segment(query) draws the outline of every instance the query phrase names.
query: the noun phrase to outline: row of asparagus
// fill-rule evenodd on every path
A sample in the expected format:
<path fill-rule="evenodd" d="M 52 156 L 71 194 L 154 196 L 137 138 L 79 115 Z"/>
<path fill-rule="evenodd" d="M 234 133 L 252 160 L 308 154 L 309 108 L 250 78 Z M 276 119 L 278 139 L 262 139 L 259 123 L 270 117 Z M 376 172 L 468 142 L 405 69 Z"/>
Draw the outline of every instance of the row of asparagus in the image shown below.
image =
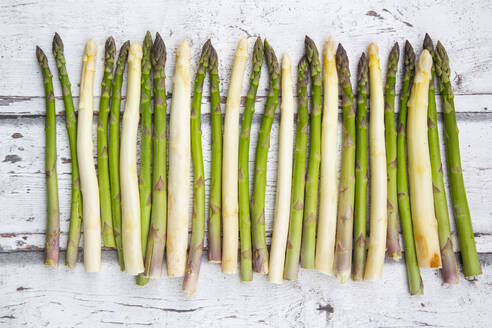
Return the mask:
<path fill-rule="evenodd" d="M 169 126 L 169 168 L 166 175 L 166 153 L 167 143 L 165 75 L 166 47 L 158 32 L 154 39 L 148 31 L 142 44 L 126 42 L 121 46 L 117 59 L 113 37 L 107 39 L 97 127 L 97 174 L 92 154 L 93 91 L 97 46 L 92 38 L 87 43 L 84 54 L 78 113 L 75 113 L 61 38 L 55 33 L 53 51 L 62 88 L 72 163 L 72 202 L 66 264 L 72 268 L 76 265 L 82 222 L 84 234 L 84 265 L 87 272 L 99 271 L 101 263 L 101 234 L 105 246 L 116 248 L 121 269 L 138 276 L 137 283 L 141 285 L 161 276 L 165 252 L 168 276 L 184 276 L 183 290 L 192 295 L 197 285 L 204 243 L 205 219 L 205 180 L 202 149 L 201 106 L 205 75 L 209 74 L 212 140 L 208 229 L 208 261 L 221 263 L 223 273 L 237 273 L 239 247 L 241 281 L 252 281 L 254 272 L 268 274 L 271 282 L 297 279 L 299 266 L 336 276 L 341 282 L 381 279 L 386 251 L 390 258 L 401 259 L 399 228 L 401 223 L 410 294 L 424 293 L 419 268 L 442 268 L 443 282 L 458 283 L 458 267 L 453 249 L 441 159 L 437 120 L 435 81 L 436 75 L 441 96 L 450 189 L 465 278 L 481 274 L 463 180 L 448 57 L 441 42 L 435 47 L 427 34 L 418 63 L 410 42 L 405 43 L 403 81 L 400 94 L 398 122 L 395 121 L 395 89 L 400 50 L 396 42 L 389 55 L 384 88 L 377 45 L 372 43 L 359 60 L 355 98 L 351 83 L 348 57 L 341 44 L 336 51 L 332 38 L 324 44 L 322 66 L 316 44 L 307 36 L 305 40 L 305 53 L 298 63 L 297 96 L 297 123 L 294 147 L 294 89 L 289 55 L 283 55 L 281 68 L 271 44 L 258 38 L 254 44 L 249 89 L 240 123 L 241 90 L 248 54 L 247 39 L 241 39 L 235 52 L 222 129 L 217 53 L 209 40 L 203 46 L 191 94 L 190 49 L 186 39 L 177 48 Z M 59 217 L 56 163 L 55 104 L 51 75 L 45 54 L 38 46 L 36 53 L 43 72 L 47 108 L 46 125 L 46 165 L 48 192 L 48 228 L 46 236 L 46 265 L 57 265 L 59 249 Z M 276 200 L 271 248 L 269 254 L 265 234 L 265 194 L 270 132 L 282 90 Z M 251 199 L 249 189 L 249 155 L 251 126 L 263 61 L 269 70 L 269 89 L 257 141 Z M 340 180 L 337 179 L 337 149 L 339 92 L 342 98 L 342 147 Z M 192 236 L 188 242 L 190 158 L 193 170 Z M 124 71 L 128 61 L 128 82 L 125 107 L 120 131 L 120 109 Z M 370 172 L 370 235 L 366 242 L 367 193 Z M 137 137 L 139 122 L 141 127 L 140 169 L 137 177 Z"/>

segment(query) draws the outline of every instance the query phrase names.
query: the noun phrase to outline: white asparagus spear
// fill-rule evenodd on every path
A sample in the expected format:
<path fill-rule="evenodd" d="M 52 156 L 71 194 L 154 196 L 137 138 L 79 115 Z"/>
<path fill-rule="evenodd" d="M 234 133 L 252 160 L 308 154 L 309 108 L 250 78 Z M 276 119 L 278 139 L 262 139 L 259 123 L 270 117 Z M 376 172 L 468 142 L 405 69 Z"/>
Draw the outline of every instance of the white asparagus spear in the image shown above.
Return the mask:
<path fill-rule="evenodd" d="M 191 141 L 190 135 L 191 89 L 190 50 L 188 42 L 185 38 L 177 48 L 176 65 L 173 80 L 173 94 L 170 111 L 169 158 L 168 187 L 167 251 L 167 275 L 174 277 L 184 276 L 186 263 L 188 238 L 190 190 Z"/>
<path fill-rule="evenodd" d="M 428 51 L 424 50 L 421 54 L 417 66 L 414 81 L 408 104 L 408 110 L 407 131 L 410 195 L 411 207 L 415 241 L 419 266 L 425 268 L 441 268 L 440 248 L 438 236 L 438 225 L 435 215 L 434 208 L 431 166 L 427 134 L 428 91 L 432 64 L 432 57 Z"/>
<path fill-rule="evenodd" d="M 128 78 L 126 100 L 122 124 L 120 155 L 120 173 L 121 195 L 122 219 L 122 241 L 124 261 L 126 271 L 133 276 L 144 271 L 141 243 L 140 212 L 138 182 L 136 156 L 136 150 L 137 134 L 139 122 L 139 113 L 141 78 L 141 70 L 142 48 L 139 42 L 134 42 L 130 48 L 128 58 Z"/>
<path fill-rule="evenodd" d="M 234 55 L 234 59 L 226 105 L 224 124 L 223 141 L 222 195 L 223 237 L 222 264 L 222 272 L 227 273 L 236 273 L 237 271 L 239 217 L 238 216 L 238 158 L 240 103 L 242 85 L 247 57 L 248 45 L 246 38 L 242 38 L 239 42 Z"/>
<path fill-rule="evenodd" d="M 370 96 L 370 116 L 369 131 L 370 165 L 370 231 L 369 246 L 364 278 L 366 280 L 372 280 L 381 279 L 383 269 L 386 246 L 387 222 L 387 183 L 386 160 L 384 125 L 384 107 L 383 86 L 378 49 L 376 43 L 371 43 L 368 50 L 369 56 Z"/>
<path fill-rule="evenodd" d="M 288 231 L 289 221 L 291 189 L 294 134 L 294 105 L 293 86 L 291 68 L 291 61 L 289 55 L 285 54 L 282 60 L 282 65 L 281 86 L 282 90 L 281 117 L 279 137 L 278 169 L 277 178 L 276 203 L 275 209 L 273 231 L 271 246 L 269 269 L 269 281 L 275 283 L 281 283 L 283 280 L 283 272 Z"/>
<path fill-rule="evenodd" d="M 89 39 L 86 43 L 82 72 L 78 113 L 77 146 L 77 152 L 79 164 L 80 178 L 81 188 L 83 200 L 83 220 L 84 242 L 84 267 L 87 272 L 95 272 L 100 271 L 101 263 L 101 228 L 99 202 L 99 194 L 98 183 L 93 156 L 92 124 L 93 120 L 93 94 L 94 76 L 96 68 L 97 45 L 95 39 Z"/>
<path fill-rule="evenodd" d="M 322 125 L 321 148 L 320 185 L 319 219 L 317 243 L 316 248 L 315 267 L 317 270 L 326 274 L 333 275 L 334 256 L 336 232 L 338 196 L 337 163 L 338 113 L 338 78 L 336 66 L 334 42 L 330 37 L 324 45 L 323 70 L 324 92 L 323 117 Z"/>

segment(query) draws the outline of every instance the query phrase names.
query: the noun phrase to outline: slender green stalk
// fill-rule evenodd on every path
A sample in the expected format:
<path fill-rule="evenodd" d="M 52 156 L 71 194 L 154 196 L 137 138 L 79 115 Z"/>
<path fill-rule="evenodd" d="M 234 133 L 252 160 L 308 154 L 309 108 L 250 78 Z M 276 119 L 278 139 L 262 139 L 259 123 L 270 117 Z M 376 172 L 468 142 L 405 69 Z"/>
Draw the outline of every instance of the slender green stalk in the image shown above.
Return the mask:
<path fill-rule="evenodd" d="M 66 128 L 68 136 L 70 149 L 72 175 L 72 186 L 71 209 L 68 239 L 66 253 L 65 264 L 71 268 L 75 267 L 77 263 L 80 238 L 81 234 L 82 214 L 82 196 L 80 186 L 77 152 L 77 117 L 75 113 L 74 108 L 71 90 L 71 86 L 66 68 L 66 63 L 64 55 L 64 45 L 59 35 L 56 32 L 53 41 L 53 53 L 56 63 L 63 96 L 66 119 Z"/>
<path fill-rule="evenodd" d="M 442 101 L 443 115 L 448 171 L 454 215 L 456 223 L 465 277 L 472 277 L 482 274 L 481 266 L 476 249 L 471 219 L 462 172 L 458 131 L 457 127 L 453 93 L 450 78 L 449 58 L 443 45 L 438 41 L 434 55 L 435 70 L 438 77 L 439 85 Z"/>
<path fill-rule="evenodd" d="M 270 134 L 276 109 L 278 105 L 278 99 L 280 87 L 280 72 L 278 60 L 273 49 L 265 39 L 264 46 L 265 58 L 268 68 L 270 80 L 269 85 L 269 91 L 258 136 L 256 151 L 253 190 L 251 205 L 253 253 L 253 268 L 255 272 L 268 274 L 268 251 L 266 243 L 265 230 L 265 197 L 267 170 L 268 151 L 270 146 Z"/>
<path fill-rule="evenodd" d="M 111 198 L 114 236 L 121 270 L 125 269 L 123 257 L 121 229 L 121 209 L 120 186 L 120 167 L 119 163 L 120 155 L 120 149 L 119 145 L 120 135 L 120 114 L 121 92 L 122 82 L 130 45 L 129 40 L 121 46 L 114 74 L 112 89 L 111 106 L 109 125 L 109 141 L 108 148 L 110 176 Z"/>
<path fill-rule="evenodd" d="M 398 118 L 397 141 L 397 185 L 398 207 L 399 211 L 404 244 L 405 256 L 409 289 L 411 295 L 424 294 L 424 288 L 417 259 L 410 205 L 409 198 L 407 176 L 406 149 L 406 133 L 407 111 L 407 105 L 410 94 L 410 89 L 413 78 L 415 74 L 415 53 L 410 43 L 406 40 L 404 56 L 403 82 L 400 97 L 400 106 Z"/>
<path fill-rule="evenodd" d="M 42 73 L 45 93 L 46 111 L 46 123 L 45 127 L 46 137 L 46 144 L 45 163 L 47 190 L 47 224 L 45 248 L 45 265 L 52 266 L 57 266 L 59 257 L 59 246 L 60 224 L 57 176 L 56 162 L 57 160 L 56 149 L 56 120 L 55 99 L 53 90 L 52 75 L 49 68 L 47 59 L 42 49 L 36 46 L 36 54 Z"/>
<path fill-rule="evenodd" d="M 137 284 L 144 285 L 148 282 L 148 278 L 159 278 L 162 274 L 162 270 L 166 237 L 167 196 L 166 175 L 166 143 L 167 139 L 166 130 L 166 101 L 165 79 L 166 47 L 159 33 L 157 33 L 152 49 L 151 56 L 151 61 L 153 73 L 154 103 L 154 121 L 152 139 L 153 154 L 152 161 L 153 170 L 152 171 L 152 206 L 150 228 L 148 236 L 144 265 L 144 271 L 137 279 Z"/>
<path fill-rule="evenodd" d="M 240 267 L 241 275 L 241 281 L 251 281 L 253 277 L 252 272 L 251 230 L 251 224 L 249 202 L 249 151 L 251 124 L 255 108 L 256 97 L 263 61 L 264 52 L 262 40 L 259 36 L 255 43 L 252 58 L 252 70 L 250 78 L 250 84 L 247 96 L 245 107 L 242 118 L 239 151 L 239 170 L 238 181 L 239 203 L 240 235 L 241 259 Z"/>
<path fill-rule="evenodd" d="M 113 231 L 111 200 L 109 178 L 108 155 L 108 119 L 110 108 L 110 96 L 111 84 L 113 76 L 113 66 L 116 49 L 114 40 L 111 36 L 106 40 L 105 49 L 104 74 L 101 84 L 101 92 L 99 108 L 97 131 L 97 150 L 98 176 L 101 220 L 103 236 L 103 242 L 106 247 L 115 247 L 115 241 Z"/>
<path fill-rule="evenodd" d="M 298 112 L 296 132 L 296 139 L 294 161 L 292 183 L 290 218 L 284 274 L 284 279 L 291 280 L 297 280 L 297 276 L 299 267 L 299 260 L 301 244 L 303 211 L 304 207 L 305 176 L 306 166 L 306 161 L 309 121 L 307 87 L 308 81 L 308 62 L 306 56 L 303 56 L 298 65 L 297 95 L 298 97 Z"/>
<path fill-rule="evenodd" d="M 428 138 L 432 172 L 434 205 L 436 218 L 438 222 L 438 229 L 442 263 L 442 275 L 444 283 L 455 284 L 459 282 L 459 278 L 456 257 L 454 253 L 451 237 L 448 207 L 444 184 L 442 166 L 437 118 L 435 91 L 435 78 L 434 80 L 435 69 L 433 64 L 431 71 L 431 78 L 429 87 L 428 110 Z M 424 40 L 424 49 L 426 49 L 433 55 L 434 50 L 432 40 L 427 33 Z"/>
<path fill-rule="evenodd" d="M 357 103 L 356 126 L 356 151 L 355 174 L 355 195 L 354 218 L 354 227 L 352 279 L 355 281 L 363 281 L 364 269 L 366 255 L 366 230 L 367 208 L 367 189 L 368 177 L 367 173 L 368 155 L 367 151 L 368 147 L 367 140 L 367 103 L 368 81 L 368 58 L 364 52 L 360 58 L 358 66 L 357 89 Z"/>
<path fill-rule="evenodd" d="M 385 110 L 384 114 L 385 126 L 385 139 L 386 157 L 387 175 L 388 179 L 387 190 L 387 235 L 386 244 L 388 256 L 396 260 L 401 258 L 401 251 L 399 237 L 399 228 L 397 202 L 397 150 L 396 139 L 395 112 L 395 92 L 396 76 L 398 68 L 399 54 L 400 51 L 398 43 L 395 43 L 389 55 L 386 74 L 385 95 Z"/>
<path fill-rule="evenodd" d="M 205 221 L 205 183 L 202 147 L 201 116 L 201 103 L 205 76 L 207 71 L 210 52 L 210 47 L 211 43 L 209 38 L 203 47 L 194 83 L 194 89 L 192 106 L 191 111 L 191 145 L 193 168 L 193 198 L 192 223 L 192 234 L 190 243 L 182 289 L 188 296 L 195 292 L 198 281 L 199 274 L 203 249 Z"/>
<path fill-rule="evenodd" d="M 316 228 L 318 201 L 318 186 L 319 178 L 321 139 L 321 93 L 322 83 L 321 66 L 318 51 L 314 42 L 310 38 L 306 36 L 305 41 L 305 53 L 310 67 L 312 87 L 311 90 L 311 104 L 310 143 L 308 165 L 306 178 L 303 223 L 301 253 L 301 267 L 308 269 L 314 268 L 316 235 Z"/>
<path fill-rule="evenodd" d="M 151 59 L 152 37 L 149 31 L 147 31 L 142 45 L 143 51 L 142 64 L 141 93 L 140 103 L 141 109 L 141 130 L 140 161 L 139 184 L 140 214 L 141 228 L 141 237 L 142 253 L 146 254 L 147 239 L 149 232 L 152 197 L 151 199 L 152 179 L 151 171 L 152 153 L 152 117 L 151 94 L 152 85 L 151 76 Z"/>
<path fill-rule="evenodd" d="M 208 235 L 208 260 L 211 262 L 221 262 L 221 220 L 222 186 L 221 182 L 222 178 L 222 116 L 220 102 L 220 81 L 218 73 L 218 57 L 216 52 L 212 45 L 210 45 L 210 55 L 208 68 L 210 84 L 210 97 L 212 142 L 211 140 L 212 155 L 209 202 Z"/>
<path fill-rule="evenodd" d="M 355 188 L 355 128 L 355 113 L 353 105 L 353 96 L 350 78 L 349 61 L 345 50 L 340 43 L 337 50 L 336 57 L 337 70 L 342 94 L 343 124 L 342 135 L 342 158 L 340 179 L 338 212 L 335 254 L 335 273 L 338 279 L 343 283 L 349 278 L 351 274 L 353 227 L 354 200 Z"/>

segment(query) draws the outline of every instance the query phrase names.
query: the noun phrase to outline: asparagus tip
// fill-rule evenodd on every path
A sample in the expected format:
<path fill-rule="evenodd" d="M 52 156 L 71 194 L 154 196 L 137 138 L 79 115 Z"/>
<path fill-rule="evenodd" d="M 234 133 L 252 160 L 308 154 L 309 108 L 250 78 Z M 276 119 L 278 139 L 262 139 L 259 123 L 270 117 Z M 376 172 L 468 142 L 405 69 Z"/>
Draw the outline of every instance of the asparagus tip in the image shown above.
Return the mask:
<path fill-rule="evenodd" d="M 337 48 L 336 57 L 336 59 L 337 65 L 343 66 L 341 65 L 344 64 L 348 63 L 348 59 L 347 54 L 342 44 L 339 44 Z M 365 54 L 364 55 L 365 57 Z"/>
<path fill-rule="evenodd" d="M 53 38 L 52 48 L 53 52 L 55 55 L 56 56 L 58 52 L 62 52 L 64 49 L 64 45 L 62 40 L 60 36 L 56 31 L 55 34 Z"/>
<path fill-rule="evenodd" d="M 106 41 L 105 46 L 105 52 L 108 54 L 113 57 L 115 53 L 116 49 L 115 42 L 114 38 L 111 36 L 110 35 Z"/>
<path fill-rule="evenodd" d="M 426 32 L 424 39 L 423 45 L 424 49 L 426 49 L 430 52 L 432 53 L 433 47 L 433 42 L 429 34 L 427 33 Z"/>
<path fill-rule="evenodd" d="M 47 58 L 45 54 L 42 49 L 38 46 L 36 46 L 36 56 L 39 63 L 43 65 L 47 65 Z"/>
<path fill-rule="evenodd" d="M 154 67 L 157 66 L 163 66 L 165 65 L 166 57 L 166 47 L 164 42 L 162 38 L 159 33 L 156 33 L 156 37 L 152 48 L 152 64 Z"/>
<path fill-rule="evenodd" d="M 209 62 L 209 66 L 210 70 L 217 69 L 218 62 L 218 58 L 217 53 L 215 49 L 210 42 L 210 51 Z"/>
<path fill-rule="evenodd" d="M 360 77 L 365 76 L 367 77 L 368 67 L 368 59 L 365 53 L 366 52 L 363 52 L 360 58 L 358 65 L 358 69 L 359 75 Z"/>

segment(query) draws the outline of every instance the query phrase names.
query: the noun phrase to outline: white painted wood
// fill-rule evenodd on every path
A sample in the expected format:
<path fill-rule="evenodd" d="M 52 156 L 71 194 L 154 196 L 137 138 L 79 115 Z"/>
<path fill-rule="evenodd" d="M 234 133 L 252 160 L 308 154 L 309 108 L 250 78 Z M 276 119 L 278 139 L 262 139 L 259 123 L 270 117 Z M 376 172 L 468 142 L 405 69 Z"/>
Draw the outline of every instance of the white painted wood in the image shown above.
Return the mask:
<path fill-rule="evenodd" d="M 460 1 L 452 0 L 397 2 L 386 0 L 373 0 L 355 4 L 332 0 L 303 2 L 297 0 L 271 1 L 216 0 L 212 3 L 205 1 L 79 1 L 23 2 L 16 0 L 3 0 L 0 5 L 0 159 L 0 287 L 0 326 L 146 326 L 193 327 L 199 326 L 348 327 L 412 326 L 485 327 L 491 323 L 492 264 L 492 211 L 490 206 L 492 190 L 492 114 L 492 36 L 492 2 L 483 0 Z M 107 36 L 112 33 L 119 47 L 126 39 L 141 41 L 147 29 L 161 33 L 168 48 L 167 87 L 170 95 L 176 46 L 186 37 L 191 42 L 193 75 L 203 42 L 210 37 L 219 55 L 222 97 L 226 95 L 235 47 L 240 37 L 250 37 L 250 54 L 255 36 L 267 37 L 279 56 L 286 52 L 290 53 L 294 68 L 303 52 L 303 37 L 308 33 L 320 47 L 330 35 L 348 51 L 354 83 L 358 57 L 372 40 L 380 46 L 383 71 L 392 42 L 408 39 L 419 53 L 425 32 L 444 43 L 452 62 L 452 76 L 460 135 L 464 175 L 476 238 L 484 273 L 478 282 L 471 283 L 461 279 L 459 286 L 443 287 L 438 271 L 423 271 L 425 296 L 409 297 L 407 289 L 404 263 L 386 262 L 382 280 L 374 283 L 348 283 L 340 286 L 334 279 L 313 271 L 300 271 L 299 282 L 287 282 L 279 286 L 268 283 L 265 276 L 255 275 L 253 284 L 240 284 L 238 275 L 227 276 L 220 273 L 220 266 L 203 261 L 197 294 L 187 300 L 181 292 L 181 280 L 164 278 L 143 288 L 137 287 L 131 277 L 120 274 L 115 252 L 103 250 L 102 272 L 94 275 L 85 274 L 80 263 L 73 272 L 62 266 L 51 270 L 41 265 L 46 216 L 44 164 L 44 101 L 40 71 L 34 56 L 35 45 L 39 45 L 46 51 L 53 74 L 58 116 L 57 125 L 58 165 L 61 217 L 61 249 L 66 247 L 70 200 L 70 166 L 61 92 L 51 51 L 51 41 L 55 31 L 59 32 L 65 43 L 68 70 L 77 104 L 83 47 L 89 37 L 94 37 L 101 49 Z M 279 118 L 279 108 L 272 129 L 266 192 L 266 241 L 270 242 L 276 185 Z M 267 73 L 263 69 L 251 134 L 250 169 L 252 173 L 257 136 L 267 92 Z M 206 191 L 208 195 L 210 165 L 210 132 L 208 86 L 206 81 L 203 104 L 203 136 Z M 100 51 L 97 65 L 95 94 L 99 96 L 103 55 Z M 249 59 L 242 94 L 244 101 L 250 69 Z"/>

